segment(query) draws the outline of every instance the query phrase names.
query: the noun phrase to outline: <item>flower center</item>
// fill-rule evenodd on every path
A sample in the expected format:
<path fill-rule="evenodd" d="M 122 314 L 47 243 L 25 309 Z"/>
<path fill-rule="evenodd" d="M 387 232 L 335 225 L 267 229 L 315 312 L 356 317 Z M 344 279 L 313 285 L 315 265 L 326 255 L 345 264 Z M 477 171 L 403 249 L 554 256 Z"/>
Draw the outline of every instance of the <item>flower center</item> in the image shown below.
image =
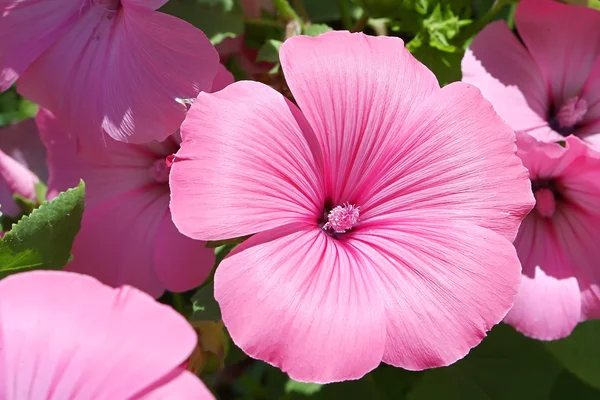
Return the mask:
<path fill-rule="evenodd" d="M 170 167 L 169 163 L 169 159 L 162 158 L 156 160 L 150 168 L 150 172 L 152 177 L 156 183 L 164 183 L 168 182 L 169 178 Z"/>
<path fill-rule="evenodd" d="M 555 214 L 557 205 L 557 200 L 560 200 L 561 196 L 555 181 L 551 180 L 538 180 L 531 183 L 536 202 L 535 209 L 539 215 L 546 218 L 550 218 Z"/>
<path fill-rule="evenodd" d="M 585 99 L 576 96 L 569 99 L 564 103 L 561 106 L 550 122 L 551 127 L 561 135 L 566 136 L 572 133 L 576 129 L 576 125 L 582 121 L 588 110 L 588 105 Z"/>
<path fill-rule="evenodd" d="M 327 222 L 323 225 L 322 229 L 332 231 L 335 233 L 344 233 L 353 228 L 359 221 L 359 208 L 346 202 L 344 205 L 340 205 L 330 210 L 327 216 Z"/>

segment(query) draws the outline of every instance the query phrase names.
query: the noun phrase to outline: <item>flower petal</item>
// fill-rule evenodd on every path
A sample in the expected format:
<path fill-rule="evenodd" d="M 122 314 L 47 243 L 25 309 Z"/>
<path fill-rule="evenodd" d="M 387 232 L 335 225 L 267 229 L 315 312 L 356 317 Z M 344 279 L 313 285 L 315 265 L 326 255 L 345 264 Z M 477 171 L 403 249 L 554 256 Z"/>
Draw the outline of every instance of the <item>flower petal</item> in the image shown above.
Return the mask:
<path fill-rule="evenodd" d="M 63 121 L 69 121 L 71 132 L 86 132 L 91 136 L 101 126 L 115 140 L 138 142 L 161 141 L 176 131 L 185 116 L 186 108 L 175 100 L 179 98 L 194 98 L 200 90 L 210 90 L 218 64 L 218 54 L 204 34 L 193 26 L 172 16 L 136 7 L 124 7 L 115 14 L 103 14 L 95 8 L 90 9 L 65 36 L 34 62 L 19 81 L 19 91 L 29 98 L 51 110 Z"/>
<path fill-rule="evenodd" d="M 36 271 L 11 276 L 0 281 L 0 359 L 2 380 L 0 397 L 5 399 L 84 398 L 130 398 L 135 394 L 161 380 L 179 366 L 191 354 L 197 339 L 195 332 L 183 317 L 168 307 L 155 302 L 147 295 L 131 287 L 112 289 L 87 276 L 63 272 L 47 271 Z"/>
<path fill-rule="evenodd" d="M 34 119 L 28 119 L 21 122 L 4 127 L 0 131 L 0 149 L 31 171 L 43 182 L 47 182 L 48 178 L 48 169 L 46 161 L 46 150 L 42 142 Z"/>
<path fill-rule="evenodd" d="M 439 86 L 434 75 L 405 49 L 401 39 L 389 37 L 373 37 L 358 33 L 331 31 L 316 37 L 296 36 L 289 39 L 280 47 L 280 59 L 286 80 L 300 108 L 313 129 L 323 149 L 328 189 L 334 205 L 355 201 L 355 197 L 369 183 L 367 178 L 376 167 L 376 162 L 386 150 L 389 144 L 394 142 L 414 107 L 437 90 Z"/>
<path fill-rule="evenodd" d="M 516 150 L 514 132 L 500 119 L 491 106 L 482 96 L 478 89 L 462 82 L 449 84 L 421 105 L 403 129 L 399 140 L 388 147 L 386 157 L 381 159 L 374 167 L 375 173 L 369 178 L 373 185 L 362 193 L 357 204 L 363 207 L 361 214 L 361 224 L 366 227 L 393 217 L 397 218 L 417 212 L 427 213 L 430 217 L 444 220 L 469 221 L 480 226 L 494 230 L 511 241 L 515 238 L 520 223 L 531 209 L 534 203 L 527 171 L 515 154 Z"/>
<path fill-rule="evenodd" d="M 463 357 L 486 336 L 486 332 L 503 319 L 512 304 L 518 289 L 521 269 L 515 250 L 510 242 L 493 231 L 474 225 L 460 222 L 432 221 L 429 215 L 414 213 L 412 217 L 407 215 L 376 227 L 358 231 L 353 236 L 352 242 L 356 249 L 371 261 L 371 267 L 380 277 L 381 286 L 378 291 L 387 308 L 387 340 L 383 362 L 411 370 L 417 370 L 448 365 Z"/>
<path fill-rule="evenodd" d="M 558 240 L 556 233 L 557 228 L 550 219 L 540 217 L 536 212 L 532 212 L 524 221 L 514 243 L 523 266 L 523 275 L 519 291 L 513 307 L 506 316 L 505 321 L 527 336 L 542 340 L 553 340 L 563 338 L 569 335 L 580 320 L 581 312 L 581 296 L 576 276 L 564 254 L 564 250 Z"/>
<path fill-rule="evenodd" d="M 117 287 L 126 284 L 134 286 L 158 298 L 164 292 L 164 285 L 158 278 L 154 265 L 153 247 L 158 229 L 164 215 L 168 210 L 168 194 L 165 188 L 147 185 L 86 208 L 82 222 L 81 229 L 74 242 L 72 251 L 74 260 L 66 266 L 66 270 L 90 275 L 109 285 Z"/>
<path fill-rule="evenodd" d="M 532 56 L 542 71 L 551 90 L 552 98 L 555 102 L 555 106 L 559 106 L 566 100 L 579 94 L 591 70 L 593 64 L 600 54 L 600 12 L 586 7 L 566 5 L 557 1 L 547 0 L 524 0 L 518 5 L 515 15 L 516 25 L 519 33 Z"/>
<path fill-rule="evenodd" d="M 39 180 L 30 170 L 0 150 L 0 205 L 2 205 L 2 212 L 11 215 L 16 216 L 20 214 L 20 209 L 13 199 L 13 195 L 19 195 L 28 199 L 35 200 L 36 196 L 35 185 Z"/>
<path fill-rule="evenodd" d="M 252 357 L 260 359 L 280 368 L 295 380 L 322 383 L 360 378 L 380 363 L 385 341 L 385 323 L 383 309 L 373 272 L 373 266 L 360 254 L 316 228 L 308 226 L 295 229 L 288 226 L 257 234 L 244 243 L 218 267 L 215 277 L 215 296 L 221 307 L 223 320 L 235 343 Z"/>
<path fill-rule="evenodd" d="M 154 263 L 157 276 L 168 291 L 181 292 L 193 289 L 203 283 L 210 273 L 215 263 L 214 249 L 205 247 L 205 242 L 194 240 L 182 235 L 173 224 L 169 210 L 167 209 L 156 234 L 154 248 Z"/>
<path fill-rule="evenodd" d="M 491 102 L 495 110 L 514 130 L 527 132 L 542 140 L 559 140 L 563 138 L 551 129 L 546 120 L 549 106 L 547 90 L 540 70 L 527 51 L 510 30 L 504 21 L 497 21 L 488 25 L 475 37 L 465 55 L 462 62 L 463 81 L 472 84 L 480 89 L 485 98 Z"/>
<path fill-rule="evenodd" d="M 148 389 L 143 394 L 139 394 L 135 397 L 141 400 L 163 400 L 167 399 L 180 400 L 214 400 L 215 398 L 212 394 L 200 380 L 197 376 L 186 370 L 180 370 L 173 373 L 157 385 Z"/>
<path fill-rule="evenodd" d="M 298 109 L 281 95 L 265 85 L 249 81 L 237 82 L 214 94 L 201 93 L 190 109 L 181 129 L 182 143 L 171 170 L 170 178 L 171 196 L 171 210 L 174 223 L 181 232 L 194 239 L 217 240 L 247 235 L 291 223 L 313 221 L 316 227 L 318 217 L 322 216 L 325 199 L 321 174 L 321 156 L 314 135 Z"/>
<path fill-rule="evenodd" d="M 232 73 L 227 70 L 223 64 L 219 64 L 216 76 L 212 85 L 211 92 L 215 92 L 221 90 L 234 82 L 234 77 Z"/>
<path fill-rule="evenodd" d="M 64 0 L 0 0 L 0 59 L 0 91 L 7 91 L 30 64 L 67 31 L 75 22 L 82 5 L 80 1 Z"/>

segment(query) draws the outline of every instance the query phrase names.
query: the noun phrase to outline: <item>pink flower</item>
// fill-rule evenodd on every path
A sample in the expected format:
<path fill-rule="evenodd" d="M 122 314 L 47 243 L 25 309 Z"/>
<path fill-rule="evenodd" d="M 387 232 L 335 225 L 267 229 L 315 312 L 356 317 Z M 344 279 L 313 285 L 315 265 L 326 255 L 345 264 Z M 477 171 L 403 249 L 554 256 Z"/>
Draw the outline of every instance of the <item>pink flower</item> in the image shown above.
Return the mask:
<path fill-rule="evenodd" d="M 0 129 L 0 210 L 3 214 L 18 216 L 21 212 L 12 195 L 17 194 L 27 199 L 36 200 L 35 185 L 41 180 L 46 181 L 48 173 L 45 164 L 45 149 L 39 138 L 35 122 L 31 119 Z"/>
<path fill-rule="evenodd" d="M 0 90 L 5 91 L 18 79 L 18 91 L 30 99 L 49 109 L 75 132 L 84 132 L 102 144 L 101 127 L 114 139 L 139 143 L 165 139 L 180 126 L 187 108 L 177 102 L 175 98 L 193 98 L 202 90 L 210 90 L 218 65 L 218 54 L 204 34 L 186 22 L 154 10 L 163 5 L 167 0 L 0 0 Z"/>
<path fill-rule="evenodd" d="M 522 42 L 510 30 L 503 20 L 490 24 L 475 37 L 462 62 L 463 80 L 478 87 L 503 119 L 516 131 L 528 133 L 538 139 L 547 142 L 558 141 L 569 135 L 575 135 L 594 145 L 600 145 L 600 28 L 600 12 L 589 8 L 567 5 L 549 0 L 522 0 L 517 7 L 515 18 L 518 32 Z"/>
<path fill-rule="evenodd" d="M 600 153 L 588 148 L 578 139 L 571 136 L 566 139 L 565 149 L 557 144 L 539 142 L 527 135 L 521 135 L 518 141 L 518 154 L 529 171 L 535 196 L 537 201 L 535 208 L 524 221 L 514 242 L 523 266 L 522 284 L 514 306 L 506 317 L 506 321 L 524 334 L 537 339 L 552 340 L 568 336 L 579 321 L 600 317 L 600 273 L 598 258 L 598 244 L 600 240 L 600 211 L 597 204 L 600 194 Z"/>
<path fill-rule="evenodd" d="M 178 367 L 194 349 L 197 339 L 195 332 L 185 319 L 169 307 L 156 302 L 147 295 L 131 287 L 110 288 L 87 276 L 73 273 L 53 271 L 36 271 L 14 275 L 0 281 L 0 396 L 3 400 L 32 399 L 167 399 L 214 399 L 212 395 L 196 376 Z"/>
<path fill-rule="evenodd" d="M 504 317 L 516 295 L 521 269 L 512 243 L 521 221 L 534 204 L 526 172 L 515 153 L 514 135 L 475 88 L 459 82 L 441 89 L 432 73 L 409 54 L 400 39 L 332 31 L 314 38 L 296 36 L 283 43 L 280 55 L 285 77 L 300 108 L 266 85 L 247 81 L 237 82 L 215 94 L 200 94 L 182 124 L 182 143 L 170 173 L 171 207 L 174 223 L 182 233 L 199 240 L 217 240 L 254 234 L 221 263 L 215 275 L 215 295 L 221 307 L 223 319 L 235 343 L 249 355 L 279 367 L 295 380 L 321 382 L 357 379 L 383 362 L 415 371 L 454 363 L 480 342 L 490 328 Z"/>
<path fill-rule="evenodd" d="M 172 222 L 169 210 L 168 163 L 169 157 L 178 150 L 180 141 L 178 134 L 174 134 L 161 143 L 155 142 L 143 145 L 121 143 L 107 138 L 104 152 L 99 150 L 94 154 L 78 152 L 78 139 L 65 134 L 60 125 L 60 121 L 44 109 L 36 117 L 42 138 L 47 147 L 50 172 L 49 191 L 50 196 L 75 185 L 82 177 L 86 183 L 86 205 L 81 230 L 77 236 L 73 248 L 74 260 L 67 266 L 67 270 L 88 274 L 112 286 L 130 284 L 158 298 L 165 289 L 178 292 L 189 290 L 201 284 L 209 274 L 214 264 L 214 251 L 204 247 L 204 243 L 192 240 L 179 233 Z M 232 76 L 223 68 L 216 83 L 220 88 L 233 80 Z"/>

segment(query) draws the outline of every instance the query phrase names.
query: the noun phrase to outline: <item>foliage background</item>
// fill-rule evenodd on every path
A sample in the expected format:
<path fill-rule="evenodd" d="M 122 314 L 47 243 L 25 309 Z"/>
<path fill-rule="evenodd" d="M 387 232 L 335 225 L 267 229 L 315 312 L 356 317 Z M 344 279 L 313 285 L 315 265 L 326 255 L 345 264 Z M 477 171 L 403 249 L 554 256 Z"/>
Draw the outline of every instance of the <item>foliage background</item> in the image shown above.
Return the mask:
<path fill-rule="evenodd" d="M 170 304 L 190 318 L 199 333 L 200 343 L 189 365 L 198 373 L 219 399 L 408 399 L 415 400 L 438 399 L 504 399 L 519 400 L 600 399 L 600 320 L 582 323 L 568 339 L 552 342 L 542 342 L 528 339 L 504 324 L 497 325 L 485 340 L 464 359 L 451 366 L 420 372 L 412 372 L 384 365 L 357 381 L 323 385 L 294 382 L 278 369 L 244 355 L 230 340 L 220 318 L 218 307 L 212 295 L 212 283 L 210 279 L 198 291 L 181 294 L 167 293 L 160 301 Z M 270 62 L 275 66 L 267 73 L 249 76 L 234 56 L 227 59 L 226 66 L 239 79 L 253 78 L 285 91 L 284 79 L 277 64 L 279 44 L 292 33 L 315 35 L 331 29 L 346 29 L 376 35 L 401 36 L 410 51 L 433 71 L 442 85 L 461 79 L 460 63 L 466 47 L 474 35 L 493 19 L 504 19 L 513 28 L 515 3 L 508 0 L 291 0 L 274 0 L 275 7 L 272 13 L 263 10 L 260 18 L 245 16 L 239 0 L 171 0 L 160 10 L 186 20 L 204 31 L 215 46 L 227 39 L 242 36 L 247 48 L 255 50 L 256 61 Z M 83 208 L 84 184 L 51 203 L 43 205 L 13 228 L 13 232 L 0 241 L 0 260 L 13 262 L 11 269 L 0 267 L 0 276 L 25 268 L 60 268 L 67 262 L 72 241 L 78 229 Z M 37 111 L 37 106 L 19 96 L 14 88 L 0 95 L 0 127 L 32 117 Z M 236 244 L 211 243 L 218 255 L 217 264 Z M 22 204 L 25 215 L 38 205 Z M 31 243 L 47 243 L 52 240 L 51 249 Z M 589 6 L 599 8 L 600 0 L 591 0 Z M 47 230 L 49 220 L 60 229 Z"/>

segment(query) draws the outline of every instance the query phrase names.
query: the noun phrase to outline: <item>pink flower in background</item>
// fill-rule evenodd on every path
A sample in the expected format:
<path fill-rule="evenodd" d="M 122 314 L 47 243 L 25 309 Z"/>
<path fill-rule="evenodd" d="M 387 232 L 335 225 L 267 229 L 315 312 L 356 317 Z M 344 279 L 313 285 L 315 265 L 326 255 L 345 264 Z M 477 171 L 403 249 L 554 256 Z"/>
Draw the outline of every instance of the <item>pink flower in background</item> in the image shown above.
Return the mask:
<path fill-rule="evenodd" d="M 24 96 L 50 110 L 74 132 L 96 136 L 97 143 L 102 143 L 101 127 L 114 139 L 139 143 L 154 140 L 162 141 L 178 128 L 187 110 L 175 98 L 193 98 L 202 90 L 210 90 L 218 65 L 218 54 L 204 34 L 186 22 L 154 10 L 164 4 L 165 0 L 0 0 L 0 90 L 7 90 L 18 78 L 18 89 Z"/>
<path fill-rule="evenodd" d="M 527 135 L 521 135 L 518 141 L 518 154 L 529 171 L 533 189 L 537 202 L 535 208 L 523 222 L 515 241 L 515 245 L 523 267 L 522 284 L 514 306 L 505 318 L 507 322 L 523 333 L 531 337 L 544 340 L 558 339 L 568 336 L 580 320 L 600 318 L 600 261 L 598 249 L 600 238 L 600 153 L 590 149 L 577 138 L 567 137 L 564 148 L 557 144 L 539 142 Z"/>
<path fill-rule="evenodd" d="M 42 139 L 47 147 L 50 172 L 49 191 L 50 196 L 76 185 L 81 177 L 86 183 L 86 206 L 81 229 L 75 240 L 72 252 L 75 258 L 65 269 L 91 275 L 112 286 L 130 284 L 158 298 L 165 289 L 178 292 L 192 289 L 200 285 L 209 274 L 214 264 L 214 251 L 204 247 L 204 243 L 192 240 L 179 233 L 172 223 L 169 208 L 168 166 L 167 159 L 178 150 L 180 141 L 178 134 L 174 134 L 161 143 L 155 142 L 143 145 L 121 143 L 107 138 L 104 152 L 99 149 L 96 155 L 78 153 L 78 138 L 67 136 L 60 126 L 60 121 L 56 119 L 46 110 L 41 110 L 37 118 Z M 232 76 L 223 68 L 215 84 L 220 88 L 233 81 Z"/>
<path fill-rule="evenodd" d="M 558 141 L 571 134 L 577 136 L 594 145 L 600 145 L 600 12 L 586 7 L 572 6 L 549 0 L 522 0 L 517 7 L 515 18 L 517 30 L 523 43 L 512 33 L 504 21 L 491 23 L 475 37 L 462 62 L 463 80 L 478 87 L 503 119 L 516 131 L 528 133 L 542 141 Z"/>
<path fill-rule="evenodd" d="M 504 318 L 516 295 L 521 269 L 512 243 L 520 223 L 534 204 L 527 174 L 515 153 L 514 135 L 475 88 L 459 82 L 441 89 L 432 73 L 409 54 L 400 39 L 332 31 L 314 38 L 295 36 L 282 45 L 280 55 L 285 76 L 299 108 L 271 88 L 255 82 L 237 82 L 214 94 L 200 94 L 182 124 L 182 145 L 175 157 L 170 176 L 172 221 L 182 233 L 199 240 L 217 240 L 254 234 L 222 262 L 215 275 L 215 296 L 220 305 L 224 322 L 235 343 L 251 356 L 281 368 L 297 381 L 328 382 L 359 378 L 383 362 L 415 371 L 450 364 L 461 358 L 484 338 L 487 330 Z"/>
<path fill-rule="evenodd" d="M 202 400 L 214 398 L 200 380 L 192 374 L 179 367 L 194 349 L 197 339 L 196 333 L 183 317 L 169 307 L 156 302 L 149 296 L 131 287 L 110 288 L 90 277 L 74 273 L 51 271 L 36 271 L 14 275 L 0 281 L 0 398 L 7 400 L 36 399 L 160 399 Z"/>
<path fill-rule="evenodd" d="M 32 200 L 36 200 L 35 184 L 41 180 L 46 182 L 48 173 L 45 162 L 45 149 L 39 138 L 37 128 L 33 119 L 31 119 L 0 129 L 0 211 L 4 214 L 15 216 L 20 215 L 20 209 L 13 199 L 13 195 L 16 194 Z"/>

